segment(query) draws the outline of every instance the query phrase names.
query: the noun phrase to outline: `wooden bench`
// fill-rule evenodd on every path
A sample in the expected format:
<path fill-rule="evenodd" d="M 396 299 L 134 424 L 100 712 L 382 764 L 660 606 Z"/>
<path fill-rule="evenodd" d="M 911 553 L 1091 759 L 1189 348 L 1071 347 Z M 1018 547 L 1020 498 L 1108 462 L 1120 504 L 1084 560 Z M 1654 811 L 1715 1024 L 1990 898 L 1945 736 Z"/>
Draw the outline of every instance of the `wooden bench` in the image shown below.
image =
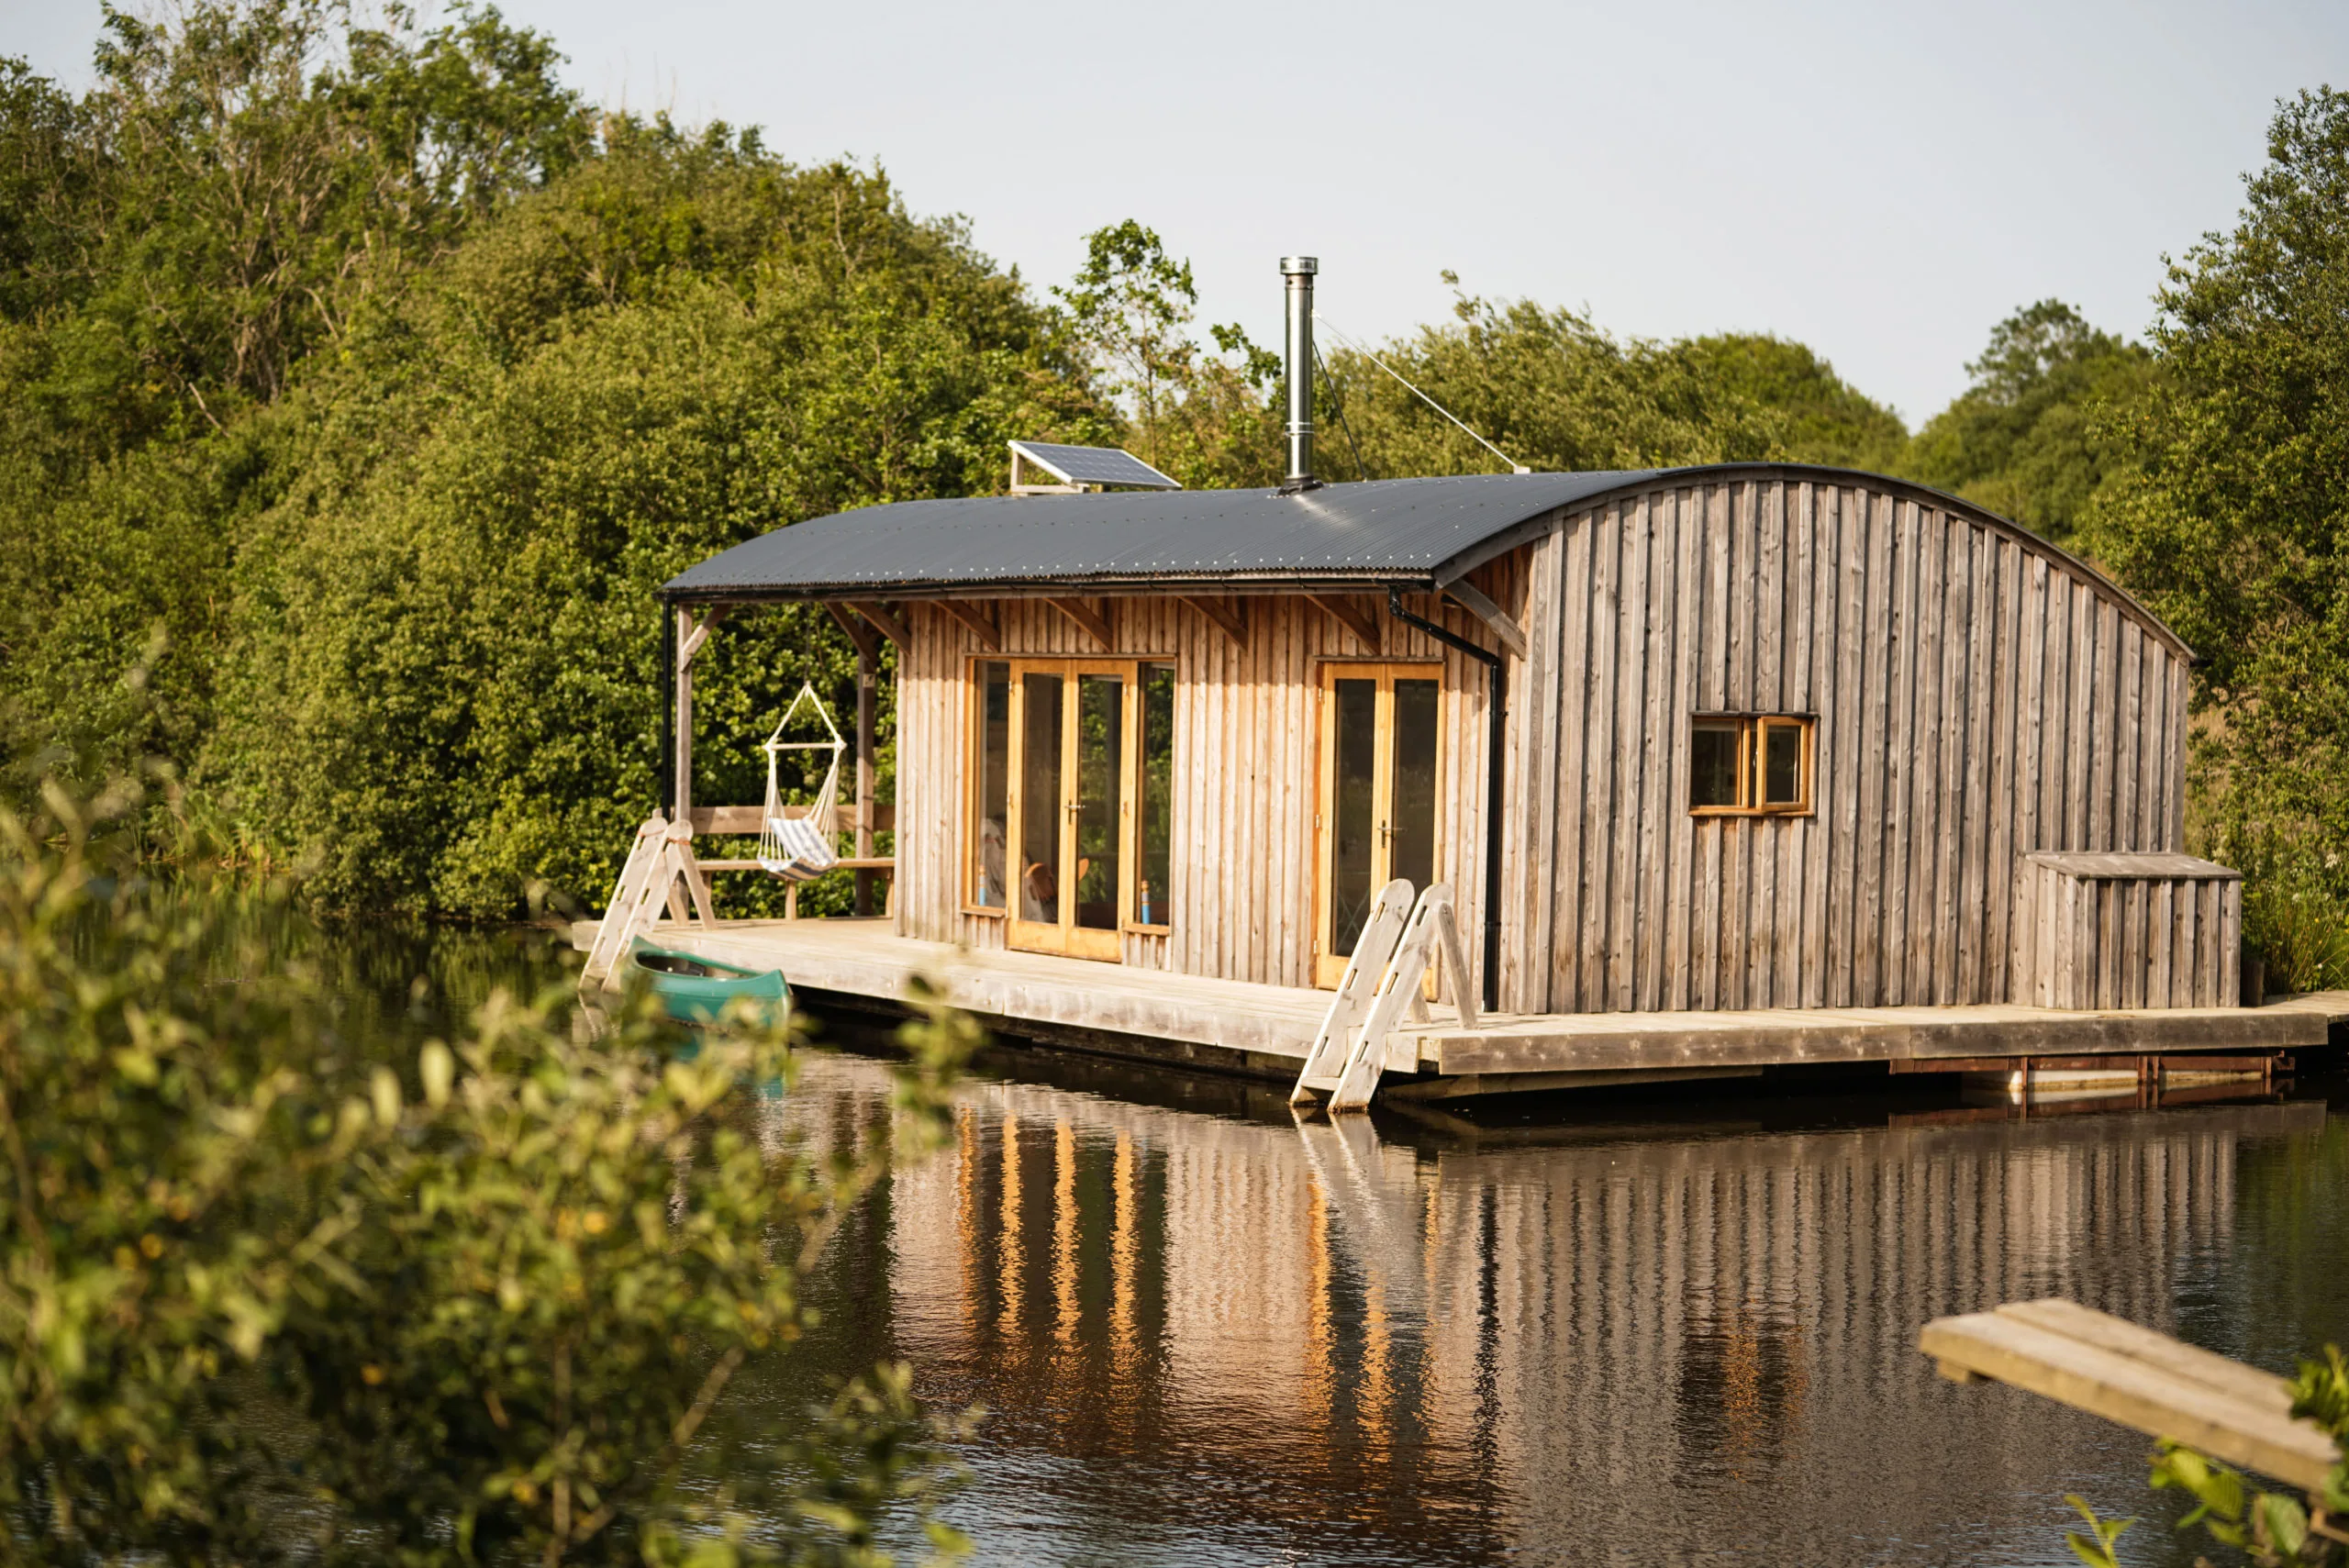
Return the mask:
<path fill-rule="evenodd" d="M 1939 1318 L 1922 1328 L 1919 1349 L 1935 1359 L 1941 1374 L 1961 1384 L 1994 1378 L 2154 1436 L 2171 1439 L 2242 1468 L 2274 1477 L 2307 1492 L 2320 1492 L 2341 1456 L 2330 1437 L 2311 1420 L 2292 1418 L 2288 1380 L 2068 1300 L 2050 1298 L 2002 1306 L 1991 1311 Z"/>
<path fill-rule="evenodd" d="M 763 828 L 762 806 L 698 806 L 689 809 L 688 822 L 696 835 L 757 837 Z M 841 818 L 847 825 L 865 828 L 867 833 L 895 829 L 895 805 L 884 802 L 870 806 L 871 821 L 861 822 L 855 802 L 841 808 Z M 896 862 L 894 856 L 854 856 L 840 858 L 829 870 L 875 874 L 893 878 Z M 699 873 L 759 871 L 763 869 L 756 859 L 695 859 Z M 788 884 L 785 894 L 785 918 L 797 918 L 799 884 Z M 809 808 L 804 806 L 784 806 L 785 817 L 805 817 Z"/>

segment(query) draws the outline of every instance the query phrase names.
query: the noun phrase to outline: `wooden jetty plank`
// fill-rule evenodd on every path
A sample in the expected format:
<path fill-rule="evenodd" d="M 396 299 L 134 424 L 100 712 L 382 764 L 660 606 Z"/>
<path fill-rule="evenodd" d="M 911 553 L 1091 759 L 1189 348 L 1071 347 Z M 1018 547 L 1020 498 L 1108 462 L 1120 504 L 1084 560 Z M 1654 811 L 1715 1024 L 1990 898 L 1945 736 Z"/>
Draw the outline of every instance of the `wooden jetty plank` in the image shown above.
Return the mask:
<path fill-rule="evenodd" d="M 2133 1012 L 2053 1010 L 2000 1005 L 1834 1009 L 1759 1009 L 1680 1014 L 1553 1015 L 1535 1018 L 1493 1018 L 1475 1035 L 1438 1027 L 1420 1031 L 1419 1055 L 1444 1073 L 1554 1071 L 1565 1067 L 1611 1071 L 1642 1067 L 1847 1062 L 1986 1055 L 2132 1053 L 2185 1050 L 2304 1049 L 2323 1044 L 2330 1024 L 2324 1011 L 2277 1006 L 2254 1009 L 2210 1007 Z"/>
<path fill-rule="evenodd" d="M 2149 1364 L 2279 1416 L 2288 1418 L 2291 1400 L 2288 1380 L 2227 1357 L 2060 1296 L 2006 1305 L 1995 1309 L 1998 1315 L 2143 1361 Z"/>
<path fill-rule="evenodd" d="M 1955 1381 L 1992 1377 L 2155 1436 L 2174 1439 L 2224 1461 L 2311 1491 L 2321 1490 L 2340 1457 L 2330 1437 L 2308 1418 L 2294 1419 L 2276 1407 L 2284 1381 L 2244 1366 L 2226 1373 L 2207 1364 L 2219 1359 L 2146 1329 L 2067 1302 L 2039 1302 L 1932 1321 L 1920 1332 L 1919 1345 Z"/>

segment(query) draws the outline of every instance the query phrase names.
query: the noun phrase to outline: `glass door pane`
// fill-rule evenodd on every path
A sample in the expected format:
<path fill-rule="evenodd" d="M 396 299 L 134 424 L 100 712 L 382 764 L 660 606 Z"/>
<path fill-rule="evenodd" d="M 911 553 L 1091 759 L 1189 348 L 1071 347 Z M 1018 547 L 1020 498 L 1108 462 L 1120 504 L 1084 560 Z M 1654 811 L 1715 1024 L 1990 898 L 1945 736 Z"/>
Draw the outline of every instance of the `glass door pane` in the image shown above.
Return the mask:
<path fill-rule="evenodd" d="M 1007 906 L 1007 846 L 1009 839 L 1008 805 L 1009 780 L 1010 723 L 1010 665 L 1001 662 L 983 662 L 977 666 L 976 700 L 979 706 L 975 762 L 978 775 L 974 854 L 970 873 L 969 895 L 973 905 L 999 910 Z"/>
<path fill-rule="evenodd" d="M 1387 842 L 1389 853 L 1383 879 L 1407 878 L 1418 891 L 1434 881 L 1438 746 L 1438 682 L 1433 679 L 1397 678 L 1394 683 L 1390 801 L 1392 817 Z"/>
<path fill-rule="evenodd" d="M 1377 708 L 1378 683 L 1375 678 L 1343 678 L 1334 681 L 1329 862 L 1326 870 L 1330 927 L 1329 953 L 1339 960 L 1350 956 L 1365 923 L 1375 886 Z"/>
<path fill-rule="evenodd" d="M 1084 929 L 1114 932 L 1118 929 L 1122 794 L 1124 679 L 1118 675 L 1082 673 L 1076 676 L 1074 869 L 1074 925 Z"/>
<path fill-rule="evenodd" d="M 1063 678 L 1057 674 L 1029 672 L 1022 676 L 1022 716 L 1019 819 L 1019 864 L 1016 912 L 1019 920 L 1057 925 L 1061 922 L 1061 823 L 1066 795 L 1063 784 Z"/>
<path fill-rule="evenodd" d="M 1145 664 L 1140 670 L 1136 821 L 1137 884 L 1133 917 L 1143 926 L 1165 926 L 1171 923 L 1171 858 L 1172 737 L 1175 668 L 1168 664 Z"/>

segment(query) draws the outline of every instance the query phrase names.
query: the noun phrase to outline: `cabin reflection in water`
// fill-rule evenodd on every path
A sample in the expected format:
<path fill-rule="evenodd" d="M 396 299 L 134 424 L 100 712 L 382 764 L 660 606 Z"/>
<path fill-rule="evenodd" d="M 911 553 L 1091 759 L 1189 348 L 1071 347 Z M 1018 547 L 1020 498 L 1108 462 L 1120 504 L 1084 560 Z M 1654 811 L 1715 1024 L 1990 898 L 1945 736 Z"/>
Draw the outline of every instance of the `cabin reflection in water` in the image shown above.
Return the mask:
<path fill-rule="evenodd" d="M 895 1179 L 888 1199 L 893 1340 L 939 1393 L 988 1406 L 985 1448 L 1036 1449 L 1076 1462 L 1153 1457 L 1198 1488 L 1192 1508 L 1430 1541 L 1423 1561 L 1470 1561 L 1504 1549 L 1556 1552 L 1575 1541 L 1649 1542 L 1666 1557 L 1744 1542 L 1857 1561 L 1903 1537 L 2043 1551 L 2060 1534 L 2058 1511 L 2009 1529 L 2017 1488 L 2056 1498 L 2090 1463 L 2143 1482 L 2138 1450 L 2086 1418 L 1989 1389 L 1954 1399 L 1913 1344 L 1927 1318 L 2055 1293 L 2166 1329 L 2186 1262 L 2225 1248 L 2240 1142 L 2321 1129 L 2322 1106 L 2270 1105 L 1989 1125 L 1768 1133 L 1739 1127 L 1528 1129 L 1470 1143 L 1382 1141 L 1365 1124 L 1298 1126 L 1136 1106 L 1033 1084 L 991 1084 L 971 1090 L 951 1150 Z"/>

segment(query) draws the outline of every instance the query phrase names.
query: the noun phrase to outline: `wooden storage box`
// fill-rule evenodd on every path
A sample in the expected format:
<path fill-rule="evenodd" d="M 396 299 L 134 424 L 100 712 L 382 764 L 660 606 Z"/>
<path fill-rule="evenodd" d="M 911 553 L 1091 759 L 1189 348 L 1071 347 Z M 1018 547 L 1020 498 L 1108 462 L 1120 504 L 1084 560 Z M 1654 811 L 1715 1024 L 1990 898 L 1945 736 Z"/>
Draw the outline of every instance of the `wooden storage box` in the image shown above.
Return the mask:
<path fill-rule="evenodd" d="M 2015 1002 L 2065 1010 L 2238 1006 L 2243 906 L 2241 873 L 2184 854 L 2034 851 L 2024 854 L 2016 877 L 2010 995 Z"/>

